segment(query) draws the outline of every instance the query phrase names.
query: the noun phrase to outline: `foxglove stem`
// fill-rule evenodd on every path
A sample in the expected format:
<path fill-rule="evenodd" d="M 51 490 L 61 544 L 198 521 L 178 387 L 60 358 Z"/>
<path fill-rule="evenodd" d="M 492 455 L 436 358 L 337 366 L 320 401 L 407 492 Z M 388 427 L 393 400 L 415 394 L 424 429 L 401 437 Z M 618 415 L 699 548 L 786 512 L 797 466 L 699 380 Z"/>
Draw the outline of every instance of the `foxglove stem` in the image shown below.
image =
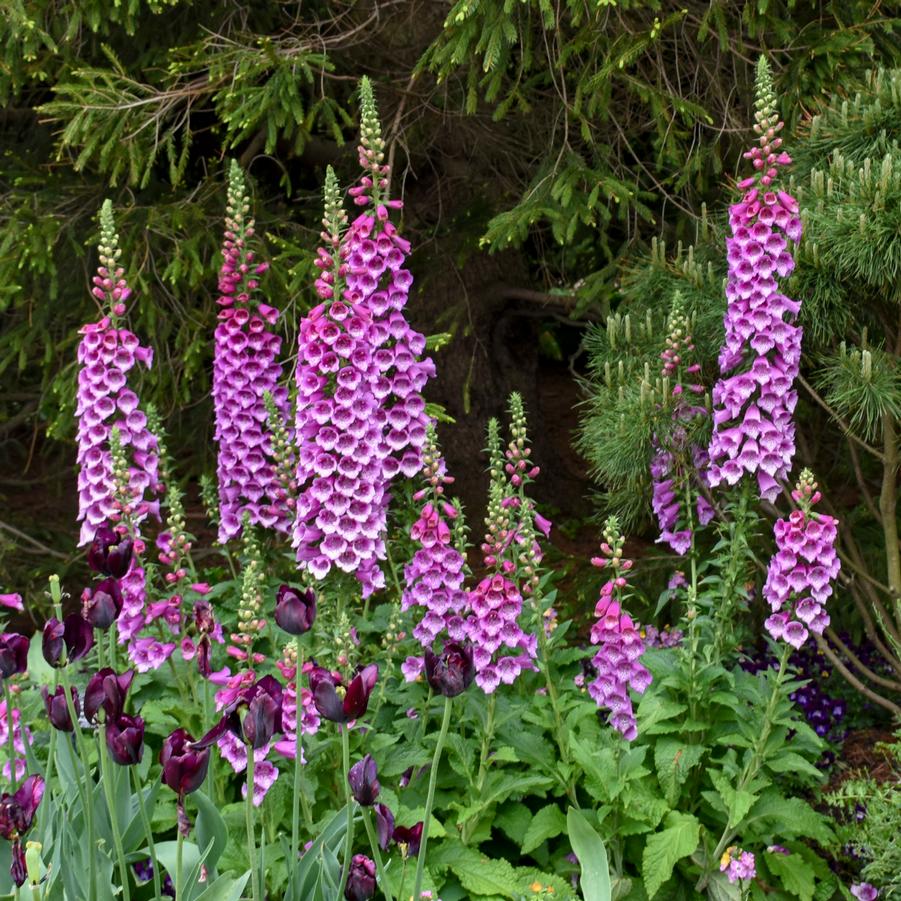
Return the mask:
<path fill-rule="evenodd" d="M 540 595 L 536 592 L 534 597 L 535 607 L 538 614 L 538 621 L 537 630 L 541 667 L 545 682 L 547 695 L 550 700 L 555 721 L 555 737 L 564 762 L 570 764 L 568 733 L 560 711 L 559 702 L 556 687 L 550 671 L 550 656 L 547 636 L 544 625 Z M 568 796 L 574 807 L 579 808 L 575 787 L 572 783 L 566 781 L 565 788 Z"/>
<path fill-rule="evenodd" d="M 135 789 L 138 799 L 140 816 L 147 839 L 152 868 L 152 873 L 155 898 L 162 898 L 161 889 L 160 870 L 157 858 L 152 828 L 146 807 L 141 781 L 136 767 L 131 767 Z"/>
<path fill-rule="evenodd" d="M 89 759 L 78 715 L 75 709 L 67 668 L 64 666 L 60 671 L 60 680 L 63 686 L 68 713 L 73 724 L 77 747 L 82 761 L 84 779 L 78 781 L 87 832 L 89 853 L 89 881 L 90 897 L 96 897 L 97 874 L 96 869 L 96 842 L 93 815 L 93 782 L 90 776 Z M 54 583 L 51 579 L 51 591 Z M 59 615 L 61 610 L 57 607 Z"/>
<path fill-rule="evenodd" d="M 345 724 L 340 726 L 342 745 L 342 762 L 343 782 L 345 790 L 346 809 L 347 815 L 344 856 L 341 874 L 338 885 L 342 893 L 347 880 L 350 866 L 353 845 L 354 825 L 354 803 L 351 792 L 348 776 L 350 767 L 349 732 L 348 728 Z"/>
<path fill-rule="evenodd" d="M 737 792 L 744 791 L 757 775 L 761 765 L 766 745 L 772 730 L 775 711 L 787 670 L 788 658 L 792 648 L 786 642 L 780 642 L 781 649 L 778 669 L 764 716 L 760 734 L 755 744 L 751 757 L 743 770 L 736 788 Z M 716 863 L 737 832 L 728 822 L 710 859 Z M 696 886 L 696 891 L 703 891 L 709 881 L 710 873 L 703 873 Z M 740 822 L 733 825 L 736 827 L 741 826 Z"/>
<path fill-rule="evenodd" d="M 302 788 L 301 782 L 302 748 L 302 718 L 303 714 L 301 676 L 303 665 L 303 656 L 300 643 L 300 636 L 295 636 L 295 670 L 294 681 L 295 703 L 295 742 L 294 775 L 292 806 L 292 826 L 291 843 L 292 855 L 291 882 L 293 884 L 299 846 L 299 834 L 300 804 L 303 799 L 305 826 L 310 831 L 312 827 L 311 817 Z"/>
<path fill-rule="evenodd" d="M 429 784 L 423 821 L 423 827 L 417 865 L 413 896 L 414 899 L 419 899 L 421 895 L 430 821 L 433 806 L 439 766 L 450 723 L 452 704 L 452 698 L 445 696 L 444 714 L 431 766 Z M 491 702 L 493 711 L 494 694 L 492 694 Z"/>
<path fill-rule="evenodd" d="M 247 755 L 247 791 L 245 809 L 245 818 L 247 834 L 248 849 L 250 857 L 251 875 L 251 894 L 253 901 L 260 901 L 260 896 L 258 882 L 258 874 L 253 805 L 254 795 L 254 750 L 248 743 L 246 747 Z"/>
<path fill-rule="evenodd" d="M 369 841 L 376 867 L 378 878 L 378 882 L 386 901 L 393 901 L 393 897 L 390 892 L 388 882 L 384 874 L 384 870 L 378 840 L 372 822 L 370 810 L 368 807 L 361 807 L 362 817 Z"/>
<path fill-rule="evenodd" d="M 16 768 L 16 756 L 14 732 L 14 719 L 11 693 L 9 689 L 8 679 L 3 678 L 3 691 L 6 707 L 6 713 L 8 737 L 8 753 L 10 772 L 11 791 L 14 793 L 17 787 Z M 24 722 L 20 721 L 20 727 L 24 736 Z"/>
<path fill-rule="evenodd" d="M 100 724 L 98 732 L 98 748 L 102 779 L 108 810 L 115 849 L 117 857 L 124 901 L 130 901 L 129 876 L 117 815 L 115 795 L 112 784 L 112 771 L 106 745 L 106 733 L 105 724 Z"/>
<path fill-rule="evenodd" d="M 481 797 L 487 773 L 487 766 L 490 747 L 494 734 L 494 724 L 496 701 L 496 695 L 492 693 L 489 698 L 489 702 L 486 723 L 481 746 L 479 770 L 476 782 L 475 797 Z M 473 818 L 478 815 L 474 815 L 464 823 L 461 837 L 463 844 L 467 844 L 479 820 Z"/>

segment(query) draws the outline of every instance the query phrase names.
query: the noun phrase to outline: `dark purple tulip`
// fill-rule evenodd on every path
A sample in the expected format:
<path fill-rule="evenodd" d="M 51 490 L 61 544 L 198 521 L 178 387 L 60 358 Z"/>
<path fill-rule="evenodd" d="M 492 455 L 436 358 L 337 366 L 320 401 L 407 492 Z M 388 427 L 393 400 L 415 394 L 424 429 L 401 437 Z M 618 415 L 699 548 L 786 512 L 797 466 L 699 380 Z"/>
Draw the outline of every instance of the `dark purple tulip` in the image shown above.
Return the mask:
<path fill-rule="evenodd" d="M 374 862 L 361 853 L 353 857 L 350 866 L 344 896 L 347 901 L 368 901 L 374 896 L 376 888 L 376 870 Z"/>
<path fill-rule="evenodd" d="M 445 641 L 441 655 L 436 655 L 429 647 L 424 651 L 425 671 L 429 685 L 437 693 L 450 698 L 457 696 L 468 688 L 475 676 L 472 645 L 467 642 L 462 643 Z"/>
<path fill-rule="evenodd" d="M 55 729 L 66 732 L 74 732 L 74 727 L 69 712 L 63 686 L 58 686 L 51 695 L 45 685 L 42 690 L 46 711 L 51 724 Z M 71 695 L 76 715 L 80 714 L 80 702 L 76 688 L 72 686 Z"/>
<path fill-rule="evenodd" d="M 196 650 L 197 667 L 199 674 L 205 678 L 209 678 L 212 671 L 210 660 L 210 655 L 211 645 L 208 635 L 202 635 L 197 643 Z"/>
<path fill-rule="evenodd" d="M 49 665 L 58 668 L 67 663 L 79 660 L 90 651 L 94 643 L 93 627 L 76 612 L 65 617 L 61 624 L 55 617 L 48 620 L 45 624 L 42 637 L 42 651 L 44 658 Z M 65 649 L 65 659 L 62 653 Z"/>
<path fill-rule="evenodd" d="M 387 851 L 389 845 L 392 838 L 395 826 L 395 820 L 392 812 L 385 804 L 377 803 L 374 806 L 377 836 L 378 836 L 378 844 L 383 851 Z"/>
<path fill-rule="evenodd" d="M 204 600 L 200 600 L 195 603 L 193 610 L 193 614 L 195 626 L 199 633 L 204 634 L 208 634 L 214 631 L 215 627 L 215 622 L 210 602 Z"/>
<path fill-rule="evenodd" d="M 378 797 L 380 789 L 380 784 L 377 777 L 377 765 L 371 755 L 367 755 L 351 767 L 348 773 L 348 780 L 353 798 L 362 806 L 372 806 Z"/>
<path fill-rule="evenodd" d="M 312 589 L 296 589 L 286 585 L 282 585 L 278 588 L 276 596 L 275 619 L 279 627 L 286 632 L 296 636 L 304 634 L 312 628 L 316 615 L 316 596 Z"/>
<path fill-rule="evenodd" d="M 162 779 L 180 798 L 199 789 L 207 775 L 210 753 L 208 749 L 195 749 L 190 746 L 193 741 L 192 737 L 185 729 L 176 729 L 164 740 L 160 756 L 160 762 L 162 769 Z"/>
<path fill-rule="evenodd" d="M 97 715 L 100 709 L 105 710 L 107 723 L 122 717 L 126 696 L 134 677 L 134 670 L 129 670 L 122 674 L 118 674 L 109 667 L 105 667 L 92 676 L 87 685 L 84 696 L 84 714 L 87 720 L 92 723 L 96 722 Z"/>
<path fill-rule="evenodd" d="M 27 668 L 27 658 L 29 647 L 29 642 L 27 638 L 17 633 L 3 633 L 0 637 L 0 676 L 7 678 L 14 675 L 24 673 Z"/>
<path fill-rule="evenodd" d="M 65 627 L 58 619 L 52 617 L 45 624 L 42 635 L 42 653 L 45 660 L 51 667 L 58 667 L 62 665 L 63 656 Z"/>
<path fill-rule="evenodd" d="M 342 685 L 342 680 L 334 674 L 322 668 L 315 668 L 310 672 L 309 681 L 315 705 L 321 716 L 337 723 L 345 723 L 357 719 L 366 713 L 370 696 L 378 678 L 378 666 L 371 664 L 361 670 L 351 681 L 342 698 L 338 693 L 337 688 Z"/>
<path fill-rule="evenodd" d="M 106 743 L 112 760 L 119 765 L 128 766 L 140 763 L 143 754 L 144 738 L 144 722 L 142 718 L 122 714 L 117 718 L 106 723 Z"/>
<path fill-rule="evenodd" d="M 18 839 L 13 842 L 11 849 L 11 857 L 10 874 L 16 886 L 20 888 L 25 884 L 27 877 L 27 869 L 25 856 L 20 842 Z"/>
<path fill-rule="evenodd" d="M 44 794 L 44 778 L 38 774 L 27 777 L 14 795 L 4 792 L 0 797 L 0 836 L 9 841 L 13 841 L 23 836 L 31 827 L 35 814 Z"/>
<path fill-rule="evenodd" d="M 248 742 L 254 750 L 264 747 L 276 732 L 282 732 L 282 686 L 272 675 L 266 675 L 252 685 L 241 690 L 236 699 L 226 710 L 219 722 L 205 735 L 199 741 L 192 743 L 192 748 L 200 750 L 209 747 L 229 731 Z M 247 710 L 242 723 L 241 710 L 244 706 Z"/>
<path fill-rule="evenodd" d="M 130 537 L 122 535 L 105 524 L 97 530 L 87 555 L 87 561 L 90 568 L 96 572 L 119 579 L 126 575 L 131 565 L 133 550 L 133 543 Z"/>
<path fill-rule="evenodd" d="M 392 837 L 395 843 L 400 847 L 404 857 L 416 857 L 419 853 L 423 828 L 423 822 L 421 821 L 411 827 L 405 827 L 399 826 L 394 829 Z"/>
<path fill-rule="evenodd" d="M 107 630 L 118 617 L 122 610 L 123 600 L 119 583 L 116 579 L 109 578 L 92 587 L 86 588 L 82 596 L 84 618 L 95 628 L 102 630 Z"/>

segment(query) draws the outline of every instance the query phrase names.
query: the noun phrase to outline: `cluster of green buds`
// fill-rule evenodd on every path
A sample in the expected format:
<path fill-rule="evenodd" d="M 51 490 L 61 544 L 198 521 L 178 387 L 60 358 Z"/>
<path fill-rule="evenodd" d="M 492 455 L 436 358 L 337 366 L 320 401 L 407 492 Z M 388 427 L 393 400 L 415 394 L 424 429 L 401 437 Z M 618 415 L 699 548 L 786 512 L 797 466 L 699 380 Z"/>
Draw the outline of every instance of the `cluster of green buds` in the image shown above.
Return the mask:
<path fill-rule="evenodd" d="M 298 486 L 296 474 L 297 461 L 295 445 L 291 434 L 271 394 L 267 391 L 264 395 L 264 401 L 268 415 L 267 420 L 271 445 L 271 457 L 279 483 L 285 493 L 285 503 L 289 510 L 295 510 Z"/>
<path fill-rule="evenodd" d="M 378 206 L 381 201 L 382 192 L 388 188 L 387 176 L 390 168 L 385 163 L 385 143 L 381 131 L 381 123 L 376 104 L 371 82 L 365 75 L 360 82 L 361 112 L 361 134 L 359 151 L 359 161 L 362 168 L 370 173 L 362 179 L 360 187 L 364 190 L 351 189 L 351 194 L 358 205 L 365 205 L 371 201 L 374 206 Z"/>
<path fill-rule="evenodd" d="M 242 527 L 242 549 L 244 560 L 241 593 L 237 625 L 239 631 L 231 635 L 232 642 L 249 658 L 253 644 L 259 634 L 266 627 L 266 620 L 261 616 L 265 578 L 265 569 L 261 549 L 249 520 L 249 515 L 244 513 Z"/>
<path fill-rule="evenodd" d="M 202 474 L 199 479 L 200 495 L 206 517 L 212 525 L 218 526 L 220 519 L 218 489 L 216 481 L 210 474 Z"/>

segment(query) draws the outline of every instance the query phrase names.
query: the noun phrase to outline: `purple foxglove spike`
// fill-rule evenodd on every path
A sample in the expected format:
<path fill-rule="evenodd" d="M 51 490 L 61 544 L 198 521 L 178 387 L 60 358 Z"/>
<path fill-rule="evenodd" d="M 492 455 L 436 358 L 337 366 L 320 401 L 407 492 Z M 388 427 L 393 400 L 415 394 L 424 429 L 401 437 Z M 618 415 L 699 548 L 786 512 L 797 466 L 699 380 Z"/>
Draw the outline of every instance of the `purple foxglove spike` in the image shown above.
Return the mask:
<path fill-rule="evenodd" d="M 755 476 L 761 497 L 774 501 L 791 468 L 795 449 L 791 417 L 797 397 L 791 387 L 798 375 L 802 330 L 796 323 L 799 304 L 781 295 L 776 277 L 787 278 L 795 266 L 789 247 L 801 239 L 801 227 L 796 200 L 784 191 L 774 189 L 772 183 L 791 158 L 778 152 L 782 142 L 770 74 L 763 59 L 758 69 L 758 101 L 754 130 L 760 137 L 757 145 L 745 154 L 755 167 L 756 175 L 741 182 L 742 199 L 730 207 L 731 238 L 727 240 L 728 257 L 727 308 L 724 321 L 725 337 L 719 360 L 721 376 L 713 390 L 714 428 L 709 448 L 709 485 L 735 484 L 745 475 Z M 763 455 L 757 443 L 758 435 L 769 430 L 782 437 L 777 446 Z"/>
<path fill-rule="evenodd" d="M 219 279 L 219 319 L 214 338 L 213 396 L 215 412 L 215 437 L 218 447 L 218 471 L 220 516 L 219 538 L 222 543 L 240 534 L 243 514 L 249 514 L 251 523 L 288 532 L 291 520 L 289 498 L 279 479 L 273 461 L 265 394 L 270 394 L 282 420 L 287 417 L 287 393 L 280 383 L 283 369 L 278 360 L 282 340 L 272 329 L 279 311 L 255 299 L 259 276 L 266 269 L 254 263 L 255 253 L 246 246 L 254 234 L 254 220 L 248 216 L 249 207 L 242 172 L 233 160 L 229 174 L 227 216 Z"/>

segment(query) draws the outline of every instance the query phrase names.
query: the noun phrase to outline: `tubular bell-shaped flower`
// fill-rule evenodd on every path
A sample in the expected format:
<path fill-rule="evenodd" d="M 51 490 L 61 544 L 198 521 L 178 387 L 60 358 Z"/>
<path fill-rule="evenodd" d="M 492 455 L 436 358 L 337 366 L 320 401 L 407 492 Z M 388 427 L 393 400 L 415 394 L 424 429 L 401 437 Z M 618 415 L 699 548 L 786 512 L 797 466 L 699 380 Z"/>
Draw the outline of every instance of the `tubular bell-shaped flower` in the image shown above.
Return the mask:
<path fill-rule="evenodd" d="M 254 297 L 268 264 L 255 262 L 255 253 L 247 247 L 255 231 L 242 171 L 235 160 L 230 165 L 222 263 L 219 273 L 219 323 L 215 331 L 214 369 L 212 394 L 215 408 L 215 437 L 218 444 L 219 540 L 225 542 L 241 531 L 243 515 L 247 514 L 251 523 L 286 531 L 291 523 L 286 494 L 274 469 L 265 397 L 268 392 L 284 419 L 287 412 L 287 390 L 278 384 L 283 369 L 278 360 L 282 340 L 273 330 L 280 311 Z"/>
<path fill-rule="evenodd" d="M 681 296 L 677 294 L 673 301 L 670 317 L 670 330 L 660 356 L 663 362 L 661 371 L 666 402 L 661 411 L 664 421 L 654 435 L 654 455 L 651 466 L 653 488 L 652 505 L 660 530 L 658 541 L 667 543 L 677 554 L 682 555 L 690 548 L 692 536 L 691 519 L 685 503 L 689 492 L 694 493 L 696 512 L 700 524 L 706 525 L 713 516 L 713 510 L 700 490 L 706 483 L 707 452 L 693 440 L 699 424 L 707 415 L 705 407 L 690 397 L 704 394 L 703 386 L 697 382 L 700 365 L 690 357 L 695 351 L 691 331 L 691 323 L 683 308 Z"/>
<path fill-rule="evenodd" d="M 813 512 L 812 507 L 822 498 L 811 471 L 804 469 L 792 497 L 799 507 L 786 519 L 777 520 L 774 527 L 777 551 L 770 561 L 763 592 L 774 613 L 764 623 L 773 639 L 784 640 L 796 648 L 802 647 L 811 632 L 820 636 L 831 621 L 824 607 L 832 592 L 832 584 L 840 569 L 840 561 L 836 554 L 837 520 L 830 516 Z"/>
<path fill-rule="evenodd" d="M 358 206 L 367 207 L 345 232 L 346 219 L 335 174 L 328 169 L 325 188 L 324 246 L 318 251 L 316 290 L 323 302 L 312 310 L 301 324 L 297 377 L 298 393 L 296 428 L 299 444 L 297 518 L 293 535 L 299 563 L 320 579 L 335 566 L 358 577 L 364 597 L 385 584 L 379 563 L 384 557 L 389 482 L 400 472 L 410 477 L 419 472 L 428 419 L 421 393 L 435 369 L 430 358 L 422 359 L 426 339 L 410 327 L 403 313 L 413 276 L 402 268 L 409 246 L 388 219 L 389 209 L 400 207 L 400 201 L 384 200 L 388 172 L 371 86 L 365 78 L 361 86 L 362 108 L 360 162 L 366 174 L 350 192 Z"/>
<path fill-rule="evenodd" d="M 710 448 L 710 485 L 735 484 L 746 474 L 756 476 L 760 496 L 773 501 L 779 489 L 779 481 L 787 479 L 795 452 L 793 413 L 798 398 L 793 386 L 799 368 L 802 330 L 795 323 L 801 304 L 780 292 L 777 278 L 787 278 L 795 267 L 790 248 L 800 240 L 802 227 L 795 198 L 775 186 L 780 168 L 791 164 L 791 157 L 779 149 L 783 140 L 777 136 L 783 126 L 776 113 L 776 100 L 767 62 L 761 57 L 757 74 L 756 130 L 760 143 L 745 154 L 756 170 L 754 175 L 738 183 L 744 193 L 740 202 L 730 206 L 731 237 L 727 241 L 728 254 L 727 309 L 724 320 L 725 338 L 719 357 L 721 376 L 713 391 L 714 427 Z"/>
<path fill-rule="evenodd" d="M 427 485 L 414 495 L 414 500 L 424 503 L 410 531 L 410 538 L 419 545 L 411 560 L 404 568 L 404 588 L 401 604 L 402 611 L 414 606 L 424 607 L 425 614 L 413 629 L 413 635 L 425 649 L 431 650 L 434 642 L 443 632 L 455 642 L 464 639 L 464 619 L 467 603 L 467 594 L 463 584 L 466 573 L 466 564 L 462 549 L 465 545 L 464 525 L 460 509 L 446 498 L 445 487 L 453 482 L 453 478 L 447 475 L 445 462 L 440 453 L 434 431 L 430 426 L 423 454 L 423 477 Z"/>
<path fill-rule="evenodd" d="M 629 690 L 643 693 L 651 683 L 651 674 L 639 661 L 645 649 L 638 627 L 624 611 L 622 605 L 626 597 L 627 575 L 633 565 L 632 561 L 623 558 L 623 540 L 616 517 L 610 517 L 606 522 L 601 545 L 602 557 L 591 559 L 593 565 L 610 570 L 610 577 L 601 588 L 600 597 L 595 609 L 597 620 L 591 631 L 591 643 L 600 646 L 591 663 L 597 676 L 588 686 L 588 692 L 598 705 L 610 709 L 609 723 L 630 741 L 638 736 Z"/>
<path fill-rule="evenodd" d="M 108 520 L 127 514 L 135 524 L 151 512 L 158 516 L 158 501 L 153 500 L 158 491 L 156 440 L 148 428 L 146 415 L 140 410 L 138 396 L 128 385 L 128 375 L 138 362 L 150 368 L 153 357 L 152 348 L 143 346 L 131 331 L 117 326 L 126 311 L 126 302 L 131 294 L 120 261 L 121 252 L 110 201 L 105 201 L 100 212 L 101 239 L 99 246 L 99 265 L 92 292 L 102 306 L 102 319 L 82 327 L 78 355 L 79 368 L 76 406 L 79 509 L 78 520 L 82 522 L 79 544 L 91 543 L 98 528 Z M 110 448 L 111 433 L 117 430 L 128 457 L 129 510 L 122 510 L 114 497 Z"/>
<path fill-rule="evenodd" d="M 488 426 L 488 446 L 491 462 L 486 535 L 482 547 L 486 567 L 492 570 L 468 595 L 470 614 L 466 621 L 466 634 L 472 643 L 477 685 L 488 695 L 502 682 L 512 684 L 523 669 L 535 667 L 537 636 L 525 633 L 519 624 L 523 603 L 523 591 L 531 589 L 531 573 L 520 571 L 520 556 L 524 554 L 534 560 L 540 557 L 540 551 L 536 553 L 531 508 L 527 509 L 519 492 L 524 479 L 534 478 L 539 469 L 527 462 L 524 421 L 519 422 L 514 414 L 511 430 L 512 437 L 506 457 L 502 449 L 497 421 L 492 419 Z M 525 590 L 517 584 L 520 574 L 524 577 Z M 522 528 L 527 515 L 527 529 Z"/>

